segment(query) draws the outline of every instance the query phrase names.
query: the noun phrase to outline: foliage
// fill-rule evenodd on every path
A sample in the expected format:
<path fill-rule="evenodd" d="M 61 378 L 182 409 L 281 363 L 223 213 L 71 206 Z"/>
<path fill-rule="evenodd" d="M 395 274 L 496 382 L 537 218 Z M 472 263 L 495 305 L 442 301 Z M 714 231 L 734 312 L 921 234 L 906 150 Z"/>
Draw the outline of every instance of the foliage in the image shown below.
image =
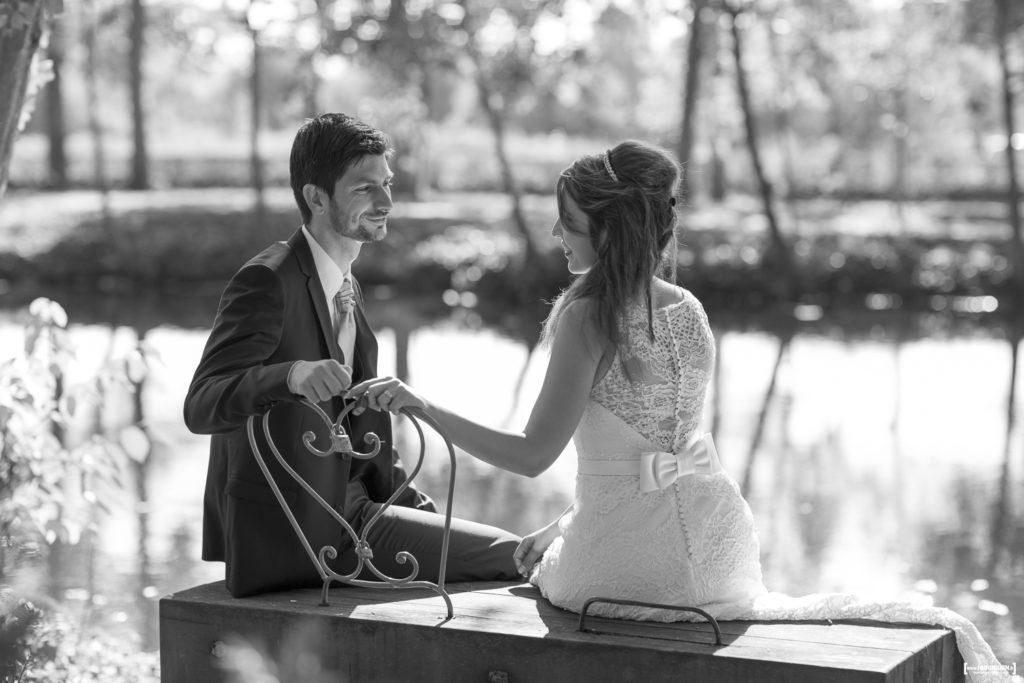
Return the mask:
<path fill-rule="evenodd" d="M 66 681 L 78 681 L 152 683 L 159 681 L 158 660 L 155 654 L 140 653 L 122 639 L 102 634 L 85 635 L 68 617 L 59 611 L 41 609 L 30 601 L 16 598 L 9 592 L 0 593 L 0 683 L 60 683 Z"/>
<path fill-rule="evenodd" d="M 157 176 L 164 183 L 189 184 L 189 167 L 217 160 L 184 152 L 195 135 L 243 140 L 249 125 L 248 96 L 252 28 L 258 31 L 264 55 L 265 118 L 272 131 L 293 132 L 297 121 L 316 110 L 344 110 L 369 118 L 396 135 L 400 182 L 413 173 L 418 187 L 435 185 L 429 167 L 461 143 L 438 135 L 435 128 L 465 131 L 486 128 L 473 85 L 476 70 L 469 59 L 470 32 L 477 38 L 482 70 L 497 95 L 509 132 L 562 132 L 598 138 L 640 137 L 672 147 L 678 135 L 690 3 L 677 0 L 518 2 L 507 0 L 391 0 L 199 3 L 167 0 L 151 4 L 146 54 L 151 63 L 175 63 L 175 70 L 145 69 L 152 129 L 162 131 L 151 152 L 171 154 L 173 166 Z M 791 194 L 859 194 L 916 196 L 992 187 L 1006 169 L 997 152 L 1002 139 L 992 0 L 910 1 L 899 3 L 862 3 L 851 0 L 743 2 L 753 99 L 769 174 Z M 725 25 L 710 3 L 705 61 L 709 71 L 702 80 L 692 164 L 698 191 L 721 166 L 729 191 L 751 190 Z M 107 1 L 99 3 L 100 79 L 106 94 L 100 112 L 111 144 L 127 140 L 125 6 Z M 80 89 L 66 88 L 69 130 L 82 131 L 85 125 Z M 1013 2 L 1007 38 L 1020 51 L 1022 4 Z M 70 84 L 82 68 L 79 52 L 69 49 L 63 69 Z M 222 173 L 219 166 L 198 181 L 209 185 L 222 175 L 244 181 L 244 171 Z M 65 18 L 70 29 L 84 20 L 79 3 L 69 3 Z M 480 185 L 477 173 L 464 173 L 454 180 L 471 190 Z M 267 168 L 286 169 L 285 158 L 277 154 Z M 41 183 L 25 174 L 23 184 Z"/>
<path fill-rule="evenodd" d="M 127 643 L 110 636 L 87 634 L 46 599 L 37 606 L 29 597 L 37 589 L 28 581 L 53 543 L 76 544 L 93 523 L 112 487 L 121 487 L 120 462 L 139 457 L 136 428 L 132 425 L 121 431 L 117 443 L 103 436 L 97 423 L 87 428 L 85 439 L 69 436 L 71 426 L 85 419 L 112 384 L 124 384 L 129 389 L 145 375 L 150 358 L 143 347 L 103 368 L 89 383 L 71 386 L 66 379 L 73 352 L 67 337 L 67 314 L 57 302 L 39 297 L 28 306 L 23 352 L 0 365 L 0 681 L 128 680 L 135 681 L 157 680 L 154 656 L 134 652 Z"/>
<path fill-rule="evenodd" d="M 118 485 L 118 447 L 97 434 L 72 448 L 62 438 L 69 421 L 77 411 L 99 396 L 104 382 L 116 381 L 113 375 L 100 376 L 91 386 L 67 388 L 64 381 L 67 365 L 72 353 L 66 337 L 67 315 L 57 302 L 39 298 L 30 305 L 23 355 L 7 360 L 0 369 L 0 534 L 15 550 L 35 554 L 41 545 L 58 541 L 77 543 L 91 516 L 90 509 L 104 506 L 97 491 L 108 485 Z M 8 568 L 0 563 L 0 576 L 6 575 Z M 17 551 L 11 561 L 19 559 Z"/>

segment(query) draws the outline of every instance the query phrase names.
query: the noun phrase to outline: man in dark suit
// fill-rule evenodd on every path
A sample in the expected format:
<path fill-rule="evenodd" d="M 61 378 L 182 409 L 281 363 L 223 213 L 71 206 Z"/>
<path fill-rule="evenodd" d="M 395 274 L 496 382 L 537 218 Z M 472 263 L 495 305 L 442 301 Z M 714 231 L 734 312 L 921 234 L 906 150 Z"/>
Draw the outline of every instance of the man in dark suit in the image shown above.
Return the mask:
<path fill-rule="evenodd" d="M 384 239 L 392 205 L 388 142 L 384 134 L 345 114 L 323 114 L 307 121 L 296 134 L 290 157 L 291 185 L 304 223 L 287 242 L 274 243 L 243 266 L 232 278 L 223 293 L 213 328 L 185 400 L 184 420 L 192 432 L 212 435 L 204 505 L 203 560 L 226 562 L 226 587 L 236 597 L 277 589 L 317 584 L 320 579 L 260 469 L 252 451 L 245 423 L 250 416 L 270 412 L 269 432 L 285 459 L 358 533 L 407 477 L 393 448 L 389 413 L 370 410 L 349 413 L 345 427 L 356 450 L 367 451 L 363 436 L 373 431 L 382 441 L 380 453 L 368 461 L 335 454 L 317 458 L 301 444 L 302 434 L 314 430 L 321 450 L 329 441 L 322 419 L 298 402 L 303 398 L 318 404 L 332 419 L 345 408 L 341 395 L 352 383 L 376 376 L 377 341 L 363 314 L 361 291 L 350 270 L 363 245 Z M 444 519 L 427 496 L 410 486 L 372 527 L 368 539 L 375 566 L 389 576 L 406 577 L 411 566 L 397 564 L 395 554 L 406 549 L 419 560 L 421 579 L 437 580 Z M 453 520 L 446 580 L 514 580 L 517 576 L 512 557 L 520 538 L 499 529 L 463 520 Z M 339 548 L 334 570 L 346 575 L 357 563 L 348 533 L 274 460 L 258 420 L 254 439 L 314 552 L 327 545 Z"/>

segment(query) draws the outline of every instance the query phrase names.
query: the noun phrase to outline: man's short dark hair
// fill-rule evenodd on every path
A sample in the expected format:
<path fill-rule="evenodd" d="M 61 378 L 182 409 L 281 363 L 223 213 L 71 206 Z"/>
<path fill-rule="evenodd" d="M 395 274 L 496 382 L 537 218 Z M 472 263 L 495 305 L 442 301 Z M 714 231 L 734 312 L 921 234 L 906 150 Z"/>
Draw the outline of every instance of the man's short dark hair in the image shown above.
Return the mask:
<path fill-rule="evenodd" d="M 290 158 L 290 182 L 304 224 L 309 225 L 312 213 L 303 195 L 303 187 L 307 184 L 314 184 L 332 197 L 336 181 L 353 165 L 366 155 L 388 155 L 393 151 L 385 134 L 355 118 L 342 113 L 324 113 L 305 121 L 298 131 L 292 146 Z"/>

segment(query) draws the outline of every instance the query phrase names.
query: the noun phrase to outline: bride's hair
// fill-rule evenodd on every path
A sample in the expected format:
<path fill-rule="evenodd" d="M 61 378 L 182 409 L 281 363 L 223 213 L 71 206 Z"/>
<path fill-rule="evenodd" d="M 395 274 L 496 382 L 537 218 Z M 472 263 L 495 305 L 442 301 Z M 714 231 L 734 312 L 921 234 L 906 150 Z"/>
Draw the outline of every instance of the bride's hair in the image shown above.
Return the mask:
<path fill-rule="evenodd" d="M 672 153 L 648 143 L 627 140 L 602 154 L 583 156 L 562 172 L 556 186 L 559 216 L 564 230 L 583 234 L 568 218 L 564 204 L 565 197 L 570 197 L 588 218 L 590 241 L 597 255 L 596 262 L 586 273 L 576 279 L 556 300 L 544 326 L 542 341 L 547 343 L 553 339 L 562 312 L 570 302 L 587 298 L 594 303 L 594 325 L 614 350 L 621 344 L 618 323 L 628 304 L 643 297 L 647 310 L 649 333 L 653 335 L 651 292 L 651 281 L 657 273 L 675 282 L 675 230 L 677 223 L 675 200 L 680 178 L 680 167 Z"/>

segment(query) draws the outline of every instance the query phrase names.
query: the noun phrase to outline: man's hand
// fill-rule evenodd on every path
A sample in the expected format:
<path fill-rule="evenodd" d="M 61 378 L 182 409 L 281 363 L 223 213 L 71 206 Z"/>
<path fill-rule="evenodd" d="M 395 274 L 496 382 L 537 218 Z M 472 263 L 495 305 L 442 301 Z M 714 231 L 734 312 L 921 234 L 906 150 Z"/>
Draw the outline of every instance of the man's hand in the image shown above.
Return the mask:
<path fill-rule="evenodd" d="M 343 365 L 333 358 L 319 361 L 296 361 L 289 373 L 287 381 L 288 387 L 291 392 L 301 396 L 314 403 L 324 401 L 341 394 L 351 385 L 352 370 L 349 366 Z"/>

